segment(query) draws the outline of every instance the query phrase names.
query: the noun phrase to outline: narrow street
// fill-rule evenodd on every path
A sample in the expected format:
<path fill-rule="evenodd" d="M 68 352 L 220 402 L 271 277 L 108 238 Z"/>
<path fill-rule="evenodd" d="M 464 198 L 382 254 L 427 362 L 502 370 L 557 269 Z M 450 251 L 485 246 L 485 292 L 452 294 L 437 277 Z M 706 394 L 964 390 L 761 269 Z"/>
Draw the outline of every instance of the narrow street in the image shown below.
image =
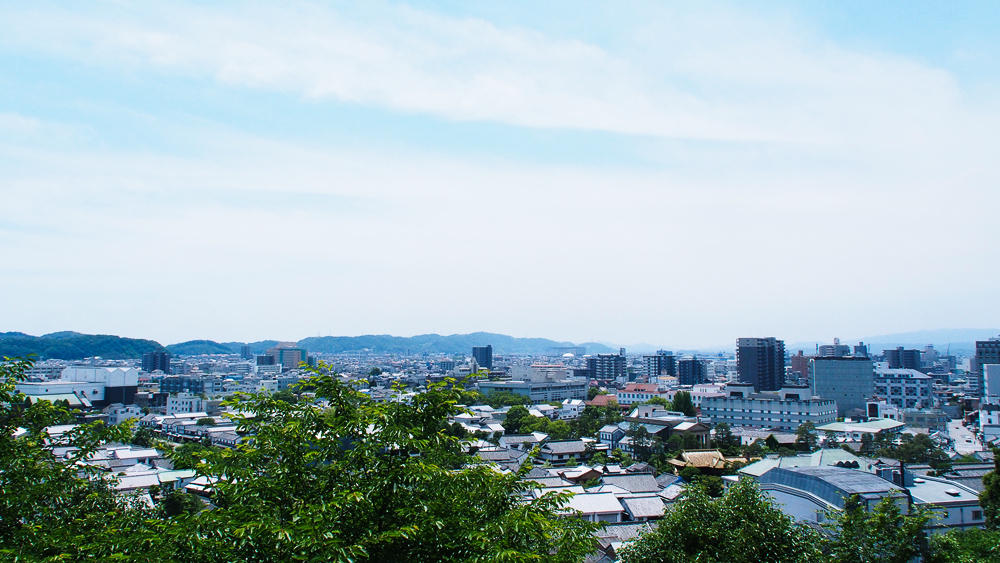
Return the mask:
<path fill-rule="evenodd" d="M 949 435 L 954 442 L 954 448 L 956 452 L 962 455 L 984 450 L 984 449 L 970 429 L 962 425 L 961 419 L 954 419 L 948 422 Z"/>

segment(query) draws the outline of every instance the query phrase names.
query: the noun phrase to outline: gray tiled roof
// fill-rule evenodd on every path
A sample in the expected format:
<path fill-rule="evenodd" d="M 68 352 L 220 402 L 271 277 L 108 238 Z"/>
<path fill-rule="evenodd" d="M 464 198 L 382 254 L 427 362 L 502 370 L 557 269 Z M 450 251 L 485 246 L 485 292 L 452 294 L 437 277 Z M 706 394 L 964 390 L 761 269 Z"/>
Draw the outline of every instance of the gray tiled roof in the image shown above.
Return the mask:
<path fill-rule="evenodd" d="M 602 483 L 616 486 L 634 493 L 641 492 L 659 492 L 662 488 L 652 474 L 646 474 L 634 473 L 636 474 L 614 475 L 607 475 L 602 478 Z"/>

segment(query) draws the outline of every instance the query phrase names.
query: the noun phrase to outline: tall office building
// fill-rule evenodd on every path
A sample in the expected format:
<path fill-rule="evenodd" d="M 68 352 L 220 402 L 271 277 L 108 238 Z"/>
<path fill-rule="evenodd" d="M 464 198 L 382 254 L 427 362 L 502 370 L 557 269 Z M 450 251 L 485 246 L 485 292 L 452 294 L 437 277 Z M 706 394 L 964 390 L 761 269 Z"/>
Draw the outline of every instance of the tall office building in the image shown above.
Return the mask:
<path fill-rule="evenodd" d="M 755 391 L 776 391 L 784 385 L 785 365 L 785 357 L 784 342 L 773 337 L 765 338 L 739 338 L 737 342 L 737 374 L 740 382 L 753 384 Z"/>
<path fill-rule="evenodd" d="M 662 350 L 658 350 L 656 354 L 643 356 L 644 374 L 650 382 L 655 378 L 662 375 L 667 376 L 676 376 L 677 372 L 676 359 L 671 351 Z"/>
<path fill-rule="evenodd" d="M 984 366 L 987 364 L 1000 364 L 1000 337 L 982 341 L 976 341 L 976 350 L 974 358 L 973 374 L 977 392 L 981 397 L 985 391 L 984 372 Z"/>
<path fill-rule="evenodd" d="M 832 356 L 813 358 L 810 363 L 810 373 L 811 391 L 813 395 L 836 401 L 839 416 L 865 415 L 867 401 L 874 396 L 874 363 L 867 358 Z"/>
<path fill-rule="evenodd" d="M 168 352 L 162 351 L 144 353 L 142 359 L 142 369 L 144 372 L 151 373 L 158 370 L 165 374 L 170 374 L 170 362 L 171 356 Z"/>
<path fill-rule="evenodd" d="M 618 354 L 600 354 L 587 358 L 587 365 L 591 378 L 603 381 L 611 381 L 619 379 L 623 379 L 626 375 L 626 359 L 623 353 Z"/>
<path fill-rule="evenodd" d="M 486 346 L 476 347 L 472 347 L 472 356 L 478 366 L 489 370 L 493 370 L 493 349 L 491 344 Z"/>
<path fill-rule="evenodd" d="M 253 359 L 253 355 L 249 344 L 243 344 L 241 347 L 241 358 L 246 360 Z"/>
<path fill-rule="evenodd" d="M 287 371 L 293 369 L 298 368 L 300 364 L 308 361 L 308 356 L 306 350 L 293 343 L 284 343 L 268 350 L 266 353 L 274 359 L 274 364 L 278 364 L 282 366 L 282 371 Z M 258 360 L 258 365 L 261 365 Z"/>
<path fill-rule="evenodd" d="M 921 367 L 921 355 L 919 350 L 911 349 L 905 349 L 902 347 L 898 347 L 894 350 L 884 349 L 884 357 L 890 369 L 910 369 L 919 370 Z"/>
<path fill-rule="evenodd" d="M 684 358 L 678 361 L 677 371 L 678 371 L 678 381 L 680 385 L 696 385 L 708 382 L 708 361 L 695 358 Z"/>

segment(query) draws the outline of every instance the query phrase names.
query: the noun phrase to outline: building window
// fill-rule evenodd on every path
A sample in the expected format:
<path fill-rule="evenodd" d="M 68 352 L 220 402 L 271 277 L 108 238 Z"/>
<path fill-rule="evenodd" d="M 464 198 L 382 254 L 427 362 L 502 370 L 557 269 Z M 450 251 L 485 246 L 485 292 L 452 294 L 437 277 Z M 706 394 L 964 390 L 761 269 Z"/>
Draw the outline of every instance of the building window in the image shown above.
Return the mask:
<path fill-rule="evenodd" d="M 973 510 L 972 513 L 972 520 L 981 520 L 983 515 L 981 510 Z"/>

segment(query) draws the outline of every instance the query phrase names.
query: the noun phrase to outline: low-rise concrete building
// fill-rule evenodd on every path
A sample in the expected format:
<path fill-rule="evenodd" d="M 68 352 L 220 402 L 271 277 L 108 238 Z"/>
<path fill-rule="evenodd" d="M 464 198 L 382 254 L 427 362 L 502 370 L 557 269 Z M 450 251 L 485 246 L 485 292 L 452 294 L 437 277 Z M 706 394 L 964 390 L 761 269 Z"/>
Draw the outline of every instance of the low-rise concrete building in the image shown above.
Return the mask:
<path fill-rule="evenodd" d="M 835 421 L 837 417 L 837 406 L 835 400 L 813 397 L 808 388 L 794 387 L 785 387 L 775 392 L 754 392 L 753 385 L 742 383 L 731 383 L 725 386 L 725 396 L 704 398 L 701 403 L 701 413 L 715 424 L 726 423 L 732 426 L 746 426 L 794 431 L 803 423 L 810 422 L 817 426 Z"/>

